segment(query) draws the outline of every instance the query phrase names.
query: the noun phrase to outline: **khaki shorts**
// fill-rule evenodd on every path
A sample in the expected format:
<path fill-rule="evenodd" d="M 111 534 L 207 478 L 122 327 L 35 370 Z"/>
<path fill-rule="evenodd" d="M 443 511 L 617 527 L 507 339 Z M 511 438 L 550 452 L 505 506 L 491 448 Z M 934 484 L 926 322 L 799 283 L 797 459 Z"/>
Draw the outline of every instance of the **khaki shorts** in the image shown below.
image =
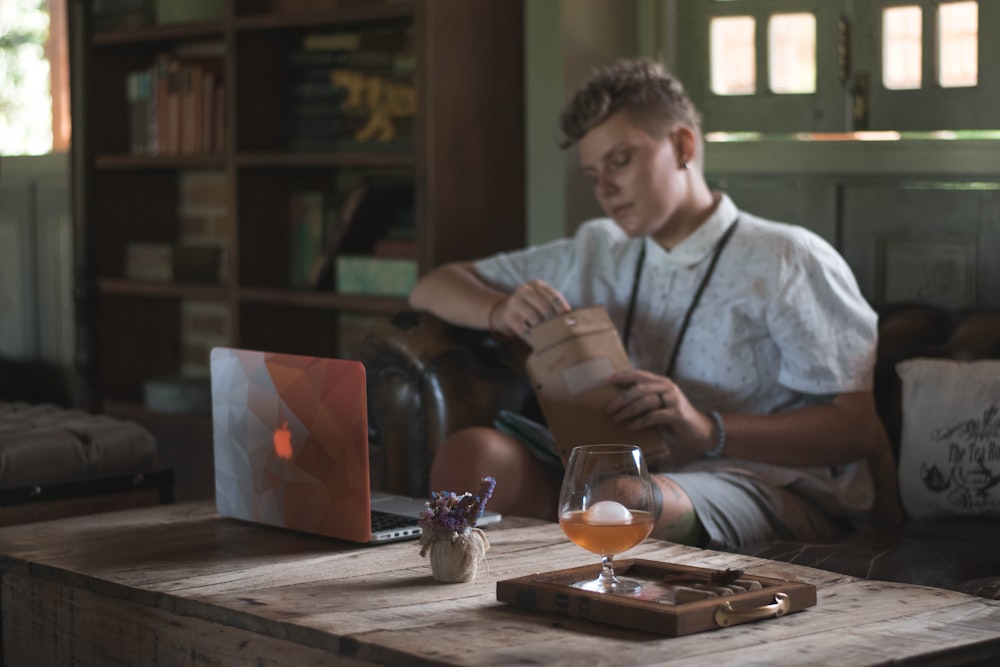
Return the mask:
<path fill-rule="evenodd" d="M 786 488 L 765 484 L 753 476 L 730 472 L 708 472 L 701 471 L 663 474 L 679 485 L 690 498 L 700 522 L 709 538 L 706 547 L 726 550 L 779 540 L 810 541 L 822 541 L 844 531 L 847 527 L 840 521 L 827 515 L 804 497 Z"/>

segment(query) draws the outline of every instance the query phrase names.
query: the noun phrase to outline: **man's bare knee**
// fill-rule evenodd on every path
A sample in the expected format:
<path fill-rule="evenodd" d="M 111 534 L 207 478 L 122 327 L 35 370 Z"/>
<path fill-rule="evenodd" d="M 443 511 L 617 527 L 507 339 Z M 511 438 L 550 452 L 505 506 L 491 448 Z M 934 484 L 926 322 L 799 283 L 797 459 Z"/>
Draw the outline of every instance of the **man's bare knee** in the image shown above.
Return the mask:
<path fill-rule="evenodd" d="M 497 430 L 481 427 L 460 430 L 445 439 L 437 451 L 431 469 L 431 488 L 436 491 L 445 490 L 460 492 L 473 489 L 483 476 L 492 476 L 497 480 L 497 485 L 490 503 L 491 509 L 512 514 L 554 520 L 560 479 L 558 472 L 549 470 L 517 440 Z"/>
<path fill-rule="evenodd" d="M 699 546 L 702 539 L 703 529 L 689 497 L 675 481 L 662 475 L 653 475 L 652 478 L 659 511 L 652 535 L 657 538 L 688 545 Z"/>

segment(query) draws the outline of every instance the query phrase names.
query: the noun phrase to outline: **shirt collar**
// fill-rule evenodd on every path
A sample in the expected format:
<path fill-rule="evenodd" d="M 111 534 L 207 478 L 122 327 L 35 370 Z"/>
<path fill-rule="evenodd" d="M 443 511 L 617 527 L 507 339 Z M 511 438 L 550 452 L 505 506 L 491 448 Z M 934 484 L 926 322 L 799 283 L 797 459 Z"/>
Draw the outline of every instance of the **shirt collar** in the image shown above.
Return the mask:
<path fill-rule="evenodd" d="M 737 219 L 738 209 L 730 198 L 725 194 L 719 194 L 720 199 L 712 214 L 693 232 L 672 250 L 668 251 L 650 238 L 643 239 L 645 243 L 658 251 L 665 262 L 681 267 L 689 268 L 696 265 L 706 259 L 713 251 L 719 240 L 732 223 Z"/>

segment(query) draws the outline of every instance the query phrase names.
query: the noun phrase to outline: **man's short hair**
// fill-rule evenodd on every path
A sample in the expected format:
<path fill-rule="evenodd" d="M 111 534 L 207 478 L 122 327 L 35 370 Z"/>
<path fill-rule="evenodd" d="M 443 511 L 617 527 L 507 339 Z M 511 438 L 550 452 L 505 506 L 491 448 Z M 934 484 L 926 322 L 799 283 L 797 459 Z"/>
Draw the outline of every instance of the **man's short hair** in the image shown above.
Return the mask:
<path fill-rule="evenodd" d="M 561 114 L 560 123 L 564 138 L 560 146 L 567 148 L 577 143 L 585 134 L 617 112 L 624 111 L 653 136 L 659 136 L 679 125 L 690 127 L 700 138 L 701 116 L 684 90 L 683 85 L 658 62 L 648 59 L 622 59 L 610 65 L 596 69 L 586 84 L 578 90 Z"/>

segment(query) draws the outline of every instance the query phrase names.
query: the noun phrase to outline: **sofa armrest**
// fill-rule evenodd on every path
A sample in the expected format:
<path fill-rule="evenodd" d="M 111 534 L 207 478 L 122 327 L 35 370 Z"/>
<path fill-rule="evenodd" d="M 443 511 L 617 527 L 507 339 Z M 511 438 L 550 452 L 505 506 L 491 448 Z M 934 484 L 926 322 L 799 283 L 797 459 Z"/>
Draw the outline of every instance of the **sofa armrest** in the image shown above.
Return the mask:
<path fill-rule="evenodd" d="M 538 409 L 523 367 L 529 348 L 519 340 L 500 342 L 486 332 L 453 326 L 426 312 L 404 310 L 376 324 L 359 346 L 357 356 L 367 371 L 369 436 L 371 447 L 373 488 L 417 496 L 427 495 L 430 463 L 441 439 L 464 427 L 491 425 L 501 408 L 538 416 Z"/>

